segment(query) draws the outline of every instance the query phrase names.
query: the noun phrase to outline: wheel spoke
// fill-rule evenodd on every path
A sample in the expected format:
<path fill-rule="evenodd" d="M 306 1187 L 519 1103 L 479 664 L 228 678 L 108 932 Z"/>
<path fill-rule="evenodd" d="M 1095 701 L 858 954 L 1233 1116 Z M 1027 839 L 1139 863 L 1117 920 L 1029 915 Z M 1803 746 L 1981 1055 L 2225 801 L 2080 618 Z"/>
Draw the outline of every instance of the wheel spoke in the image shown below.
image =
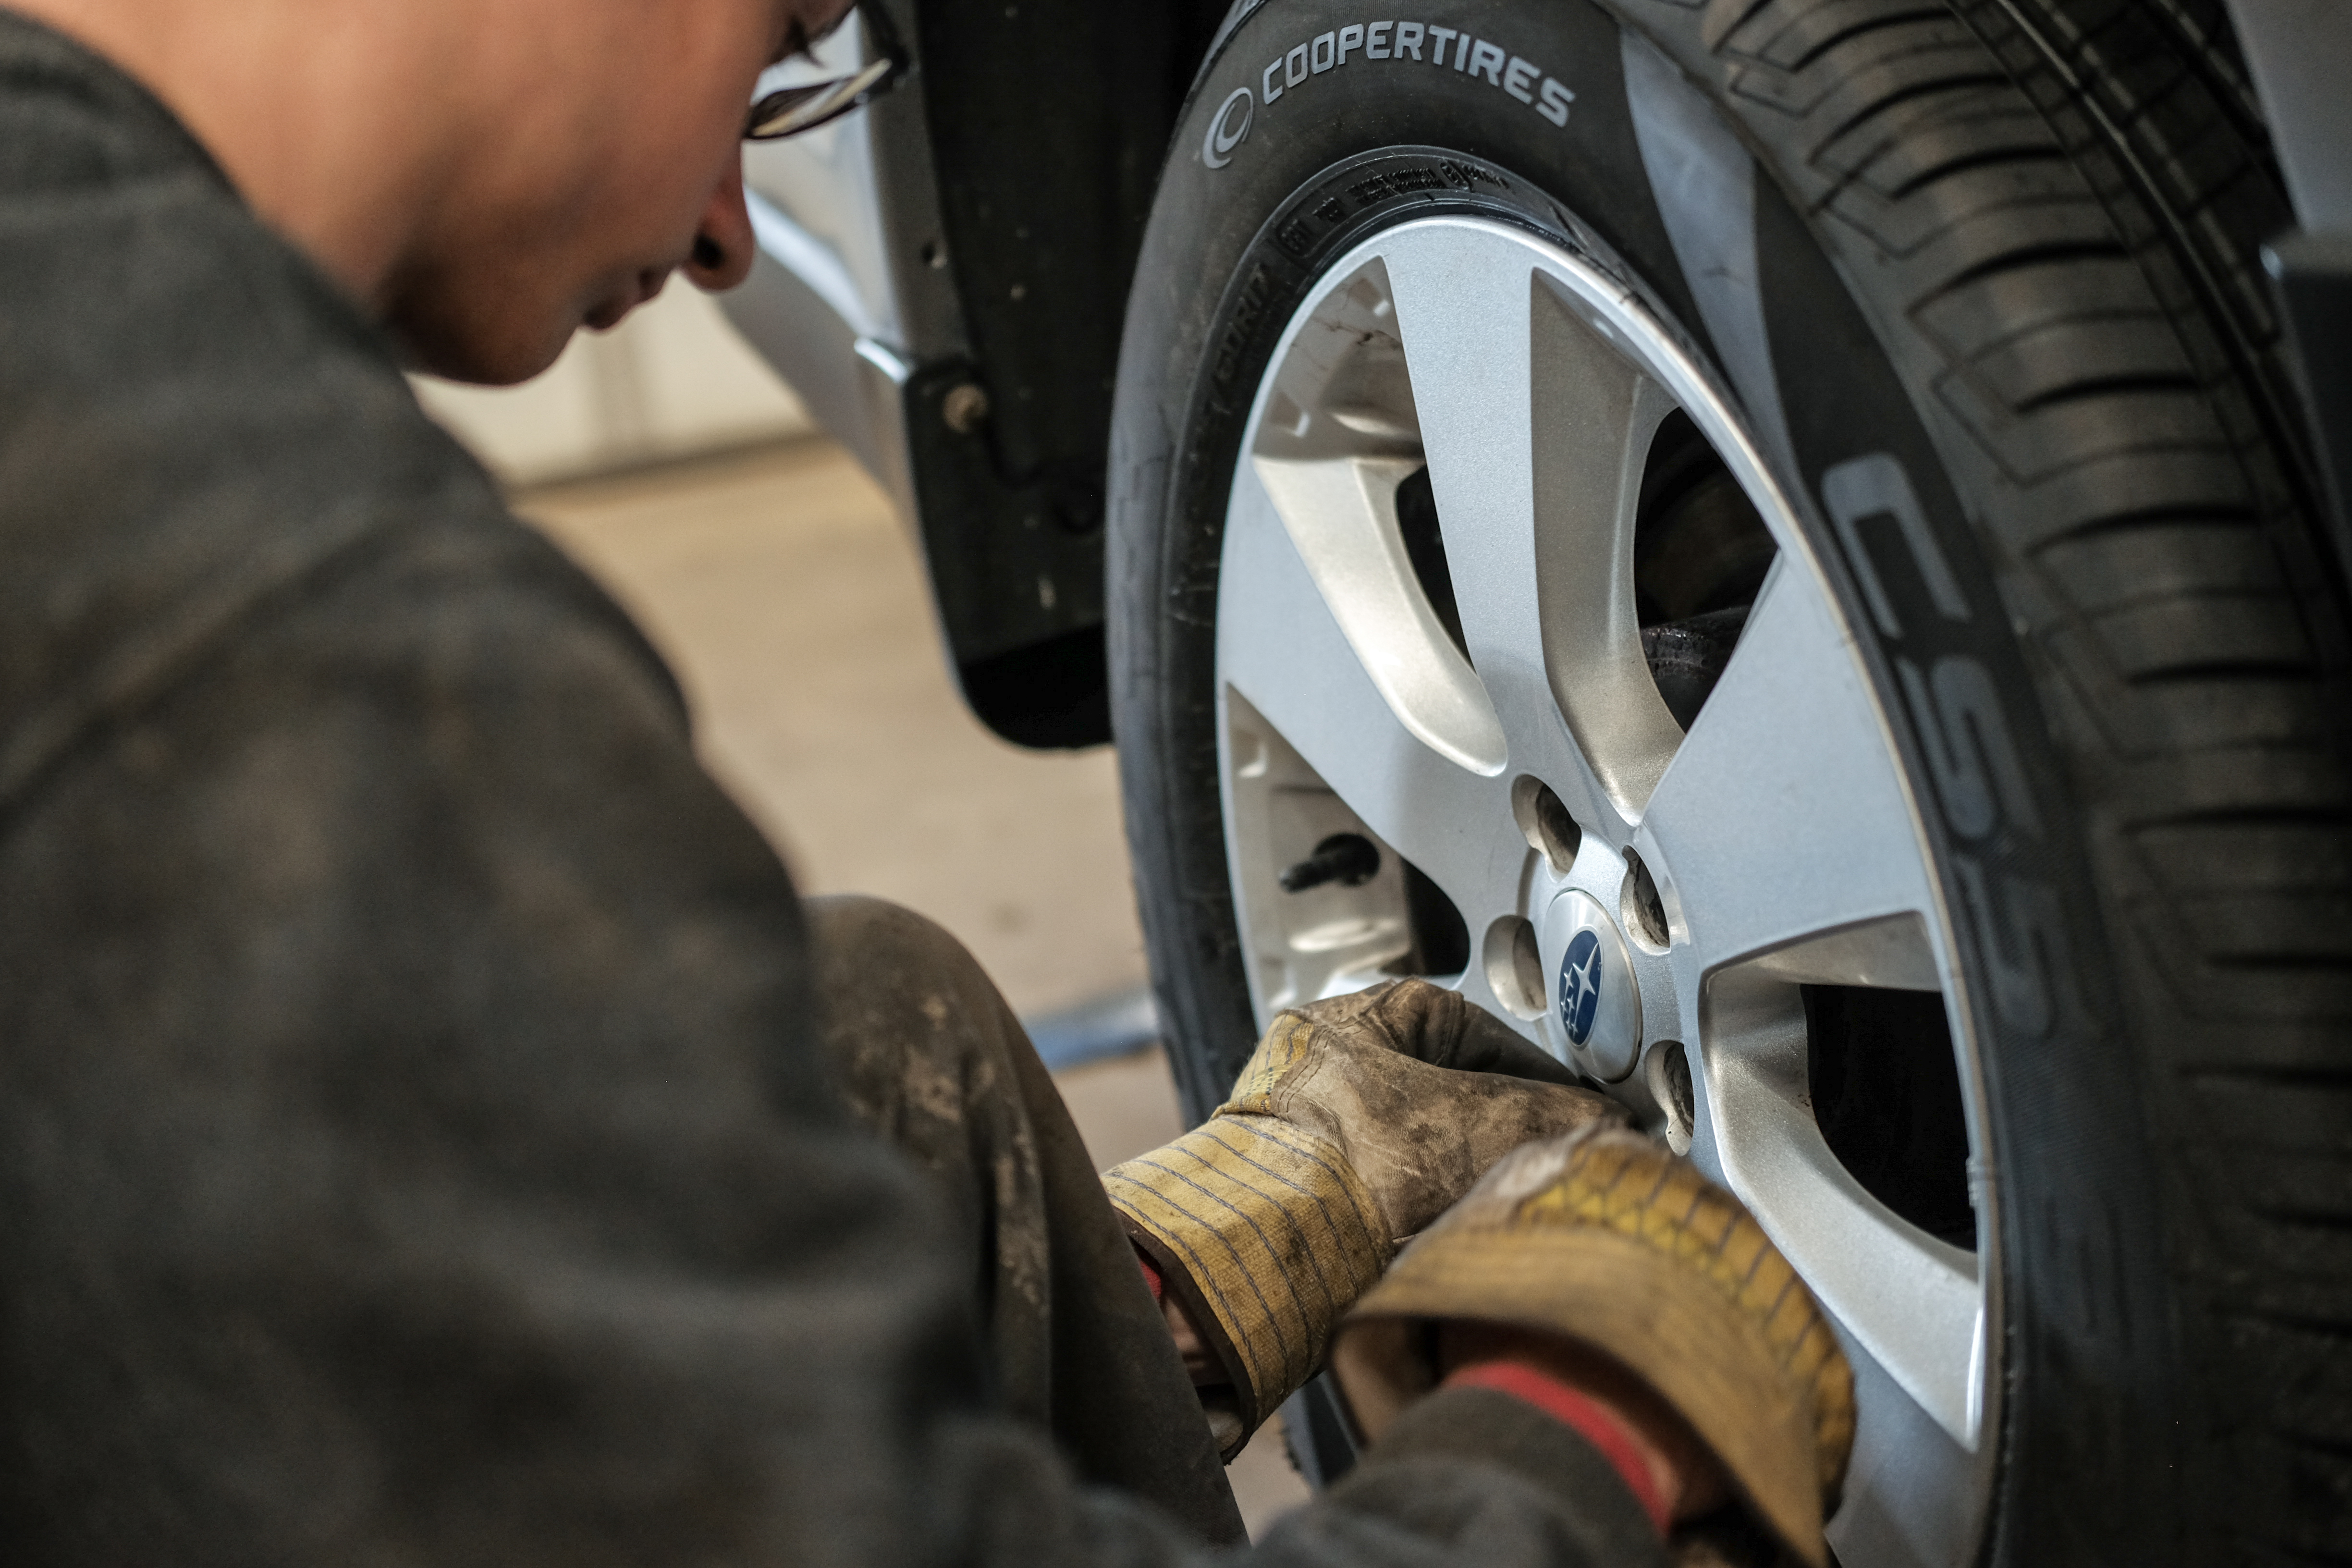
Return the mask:
<path fill-rule="evenodd" d="M 1633 584 L 1633 514 L 1649 440 L 1674 401 L 1592 323 L 1576 289 L 1522 241 L 1495 229 L 1439 220 L 1401 229 L 1386 255 L 1420 426 L 1470 652 L 1517 746 L 1523 731 L 1565 720 L 1585 761 L 1621 815 L 1637 815 L 1681 736 L 1649 676 L 1640 642 Z"/>
<path fill-rule="evenodd" d="M 1396 516 L 1398 487 L 1420 467 L 1412 396 L 1384 268 L 1370 258 L 1325 294 L 1288 342 L 1255 431 L 1249 465 L 1360 666 L 1400 722 L 1424 744 L 1474 773 L 1498 773 L 1507 755 L 1504 733 L 1485 687 L 1441 623 L 1417 577 Z"/>
<path fill-rule="evenodd" d="M 1784 559 L 1768 581 L 1729 667 L 1652 797 L 1637 841 L 1653 862 L 1688 943 L 1684 962 L 1699 973 L 1809 938 L 1935 907 L 1912 805 L 1895 769 L 1880 715 L 1823 594 L 1801 563 Z M 1902 984 L 1918 984 L 1919 964 L 1901 965 Z"/>
<path fill-rule="evenodd" d="M 1257 479 L 1355 658 L 1398 721 L 1424 744 L 1463 768 L 1484 773 L 1499 773 L 1507 756 L 1503 729 L 1477 676 L 1450 640 L 1416 584 L 1393 515 L 1397 485 L 1417 466 L 1409 458 L 1353 456 L 1297 459 L 1259 456 L 1253 461 Z"/>
<path fill-rule="evenodd" d="M 1975 1547 L 1981 1526 L 1979 1477 L 1989 1458 L 1984 1446 L 1959 1442 L 1927 1413 L 1848 1331 L 1845 1349 L 1855 1376 L 1858 1425 L 1842 1508 L 1829 1522 L 1828 1540 L 1841 1563 L 1965 1565 L 1977 1560 Z M 1970 1347 L 1971 1356 L 1980 1356 L 1988 1343 L 1980 1337 Z M 1970 1368 L 1972 1381 L 1984 1375 L 1980 1363 Z"/>
<path fill-rule="evenodd" d="M 1708 1162 L 1747 1204 L 1816 1296 L 1907 1397 L 1957 1444 L 1973 1448 L 1980 1417 L 1975 1400 L 1983 1300 L 1973 1255 L 1938 1241 L 1902 1221 L 1864 1191 L 1828 1148 L 1814 1121 L 1807 1094 L 1808 1047 L 1803 1011 L 1794 988 L 1746 966 L 1709 984 L 1703 1011 L 1701 1057 L 1705 1079 L 1698 1134 Z"/>
<path fill-rule="evenodd" d="M 1507 784 L 1492 774 L 1469 770 L 1404 722 L 1357 655 L 1261 485 L 1246 468 L 1236 481 L 1220 589 L 1219 661 L 1225 678 L 1370 828 L 1443 888 L 1472 924 L 1515 907 L 1528 850 L 1509 816 Z"/>

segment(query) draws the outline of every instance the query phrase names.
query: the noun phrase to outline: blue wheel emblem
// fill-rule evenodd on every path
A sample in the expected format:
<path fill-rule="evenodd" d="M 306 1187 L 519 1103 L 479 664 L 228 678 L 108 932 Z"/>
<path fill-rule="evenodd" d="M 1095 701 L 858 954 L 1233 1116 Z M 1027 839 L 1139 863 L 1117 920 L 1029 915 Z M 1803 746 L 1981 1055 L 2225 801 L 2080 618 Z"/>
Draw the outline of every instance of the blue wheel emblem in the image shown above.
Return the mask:
<path fill-rule="evenodd" d="M 1582 1047 L 1591 1036 L 1600 1000 L 1601 976 L 1599 957 L 1599 938 L 1591 929 L 1579 931 L 1569 943 L 1559 969 L 1558 997 L 1559 1014 L 1573 1045 Z"/>

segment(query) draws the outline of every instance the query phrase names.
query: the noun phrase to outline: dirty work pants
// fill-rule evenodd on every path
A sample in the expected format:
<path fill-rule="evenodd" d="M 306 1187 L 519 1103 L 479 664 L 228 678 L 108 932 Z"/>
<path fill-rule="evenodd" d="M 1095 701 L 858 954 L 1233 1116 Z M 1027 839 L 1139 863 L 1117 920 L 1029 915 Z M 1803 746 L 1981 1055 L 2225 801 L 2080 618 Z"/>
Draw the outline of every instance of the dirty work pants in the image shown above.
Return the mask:
<path fill-rule="evenodd" d="M 1242 1542 L 1244 1531 L 1198 1400 L 1076 1130 L 1026 1035 L 978 963 L 950 934 L 919 915 L 877 900 L 845 896 L 808 901 L 823 1041 L 853 1113 L 930 1174 L 953 1219 L 956 1241 L 970 1249 L 969 1269 L 1005 1407 L 1052 1432 L 1081 1476 L 1150 1499 L 1213 1542 Z"/>

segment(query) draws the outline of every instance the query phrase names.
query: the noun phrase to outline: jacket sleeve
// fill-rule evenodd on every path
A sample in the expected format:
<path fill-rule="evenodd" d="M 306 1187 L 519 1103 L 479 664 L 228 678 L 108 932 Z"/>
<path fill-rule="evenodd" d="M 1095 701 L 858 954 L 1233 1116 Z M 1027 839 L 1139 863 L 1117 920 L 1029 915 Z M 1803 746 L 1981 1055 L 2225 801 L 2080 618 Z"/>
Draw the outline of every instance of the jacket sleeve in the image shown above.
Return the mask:
<path fill-rule="evenodd" d="M 913 1175 L 835 1107 L 811 1044 L 800 906 L 774 854 L 694 763 L 675 689 L 619 613 L 542 545 L 508 526 L 418 528 L 352 558 L 207 654 L 158 700 L 93 736 L 0 824 L 0 1202 L 5 1532 L 39 1564 L 890 1564 L 1179 1563 L 1204 1554 L 1131 1501 L 1076 1487 L 1044 1438 L 992 1413 L 961 1281 Z M 1598 1564 L 1660 1561 L 1633 1507 L 1587 1451 L 1531 1412 L 1490 1409 L 1465 1425 L 1451 1394 L 1255 1553 L 1279 1564 Z"/>

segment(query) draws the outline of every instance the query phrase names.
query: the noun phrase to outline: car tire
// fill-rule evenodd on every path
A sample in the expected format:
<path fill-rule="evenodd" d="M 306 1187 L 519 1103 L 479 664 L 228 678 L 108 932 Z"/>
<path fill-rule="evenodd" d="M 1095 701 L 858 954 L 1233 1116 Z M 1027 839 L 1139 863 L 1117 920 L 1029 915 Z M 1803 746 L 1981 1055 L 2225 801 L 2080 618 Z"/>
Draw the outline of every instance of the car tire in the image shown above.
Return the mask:
<path fill-rule="evenodd" d="M 2220 24 L 2197 7 L 1837 0 L 1455 4 L 1419 24 L 1422 58 L 1370 55 L 1363 15 L 1321 0 L 1237 5 L 1181 121 L 1144 245 L 1122 343 L 1108 489 L 1111 693 L 1139 898 L 1181 1090 L 1195 1120 L 1220 1100 L 1261 1026 L 1237 899 L 1218 635 L 1243 586 L 1222 580 L 1245 442 L 1278 345 L 1336 259 L 1406 224 L 1452 216 L 1608 279 L 1718 387 L 1789 502 L 1791 552 L 1813 562 L 1885 721 L 1948 921 L 1947 1003 L 1970 1123 L 1964 1160 L 1990 1281 L 1977 1483 L 1965 1520 L 1901 1519 L 1902 1443 L 1868 1415 L 1835 1544 L 1846 1563 L 2330 1561 L 2352 1548 L 2352 734 L 2346 576 L 2326 552 L 2252 252 L 2284 211 Z M 1949 1124 L 1939 1068 L 1876 1089 L 1828 1069 L 1822 1040 L 1874 1038 L 1851 990 L 1808 988 L 1811 1110 L 1849 1172 L 1903 1152 L 1906 1117 Z M 1616 1086 L 1661 1128 L 1672 1084 L 1637 1072 Z M 1392 968 L 1439 969 L 1423 924 Z M 1840 1096 L 1870 1109 L 1839 1142 Z M 1645 643 L 1663 691 L 1673 659 Z"/>

